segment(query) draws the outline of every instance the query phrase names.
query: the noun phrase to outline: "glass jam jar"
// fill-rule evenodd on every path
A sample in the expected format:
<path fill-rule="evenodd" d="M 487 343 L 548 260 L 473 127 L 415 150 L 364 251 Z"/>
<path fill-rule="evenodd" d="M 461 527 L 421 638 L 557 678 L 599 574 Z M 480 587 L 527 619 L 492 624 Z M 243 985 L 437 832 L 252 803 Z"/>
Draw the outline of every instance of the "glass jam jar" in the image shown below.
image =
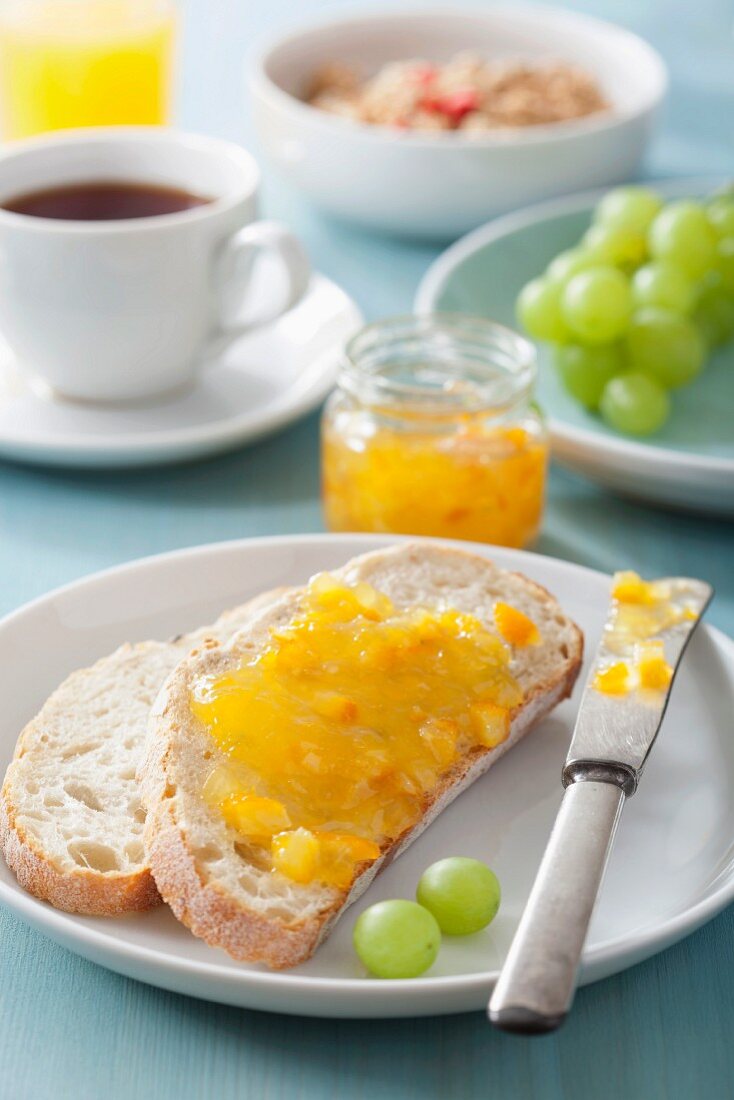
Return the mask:
<path fill-rule="evenodd" d="M 522 548 L 535 540 L 542 518 L 549 445 L 543 421 L 531 398 L 537 363 L 533 345 L 513 331 L 489 321 L 455 313 L 390 318 L 363 328 L 347 345 L 338 387 L 327 404 L 322 421 L 322 490 L 327 526 L 334 531 L 388 532 L 447 537 Z"/>

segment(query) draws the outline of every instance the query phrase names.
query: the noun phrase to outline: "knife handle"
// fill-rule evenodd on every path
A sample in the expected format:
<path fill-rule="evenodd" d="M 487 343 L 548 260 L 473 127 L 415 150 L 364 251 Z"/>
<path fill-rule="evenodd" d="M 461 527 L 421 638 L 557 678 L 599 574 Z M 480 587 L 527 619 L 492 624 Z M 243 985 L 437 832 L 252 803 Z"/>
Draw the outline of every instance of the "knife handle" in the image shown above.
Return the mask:
<path fill-rule="evenodd" d="M 530 896 L 489 1004 L 489 1019 L 496 1026 L 506 1031 L 529 1034 L 551 1031 L 560 1025 L 571 1006 L 580 957 L 625 798 L 625 792 L 615 783 L 580 779 L 567 787 Z"/>

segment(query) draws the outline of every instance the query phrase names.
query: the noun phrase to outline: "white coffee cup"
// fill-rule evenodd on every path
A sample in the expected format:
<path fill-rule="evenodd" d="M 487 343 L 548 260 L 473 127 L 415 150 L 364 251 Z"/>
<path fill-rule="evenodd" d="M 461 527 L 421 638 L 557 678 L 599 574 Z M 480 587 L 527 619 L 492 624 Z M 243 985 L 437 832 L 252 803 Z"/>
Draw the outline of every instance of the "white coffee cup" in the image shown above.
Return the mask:
<path fill-rule="evenodd" d="M 296 302 L 308 287 L 309 263 L 298 240 L 280 224 L 256 221 L 259 172 L 254 159 L 238 146 L 218 140 L 163 129 L 126 127 L 69 131 L 16 144 L 0 153 L 0 330 L 23 368 L 44 379 L 57 393 L 69 398 L 97 401 L 128 401 L 165 393 L 192 381 L 214 348 L 247 329 L 272 320 Z M 185 211 L 129 220 L 71 221 L 30 216 L 2 209 L 2 204 L 21 195 L 68 184 L 103 180 L 174 187 L 212 200 Z M 257 256 L 264 252 L 274 253 L 283 267 L 285 291 L 264 318 L 242 321 Z"/>

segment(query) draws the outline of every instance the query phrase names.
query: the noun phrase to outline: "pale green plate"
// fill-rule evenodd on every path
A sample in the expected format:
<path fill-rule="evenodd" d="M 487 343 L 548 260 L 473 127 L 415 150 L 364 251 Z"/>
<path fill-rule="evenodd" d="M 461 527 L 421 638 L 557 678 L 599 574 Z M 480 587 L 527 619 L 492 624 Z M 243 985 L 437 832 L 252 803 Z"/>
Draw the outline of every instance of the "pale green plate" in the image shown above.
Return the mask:
<path fill-rule="evenodd" d="M 674 394 L 674 413 L 656 437 L 642 442 L 615 434 L 565 393 L 550 362 L 547 349 L 539 347 L 538 398 L 549 419 L 556 459 L 618 490 L 653 502 L 734 515 L 734 345 L 715 354 L 697 382 Z M 543 204 L 496 220 L 458 241 L 429 268 L 416 297 L 417 311 L 457 311 L 485 316 L 515 327 L 514 302 L 523 283 L 541 273 L 555 254 L 575 244 L 589 224 L 591 212 L 601 193 L 593 193 Z M 715 188 L 719 180 L 666 181 L 656 186 L 666 195 L 702 195 Z"/>

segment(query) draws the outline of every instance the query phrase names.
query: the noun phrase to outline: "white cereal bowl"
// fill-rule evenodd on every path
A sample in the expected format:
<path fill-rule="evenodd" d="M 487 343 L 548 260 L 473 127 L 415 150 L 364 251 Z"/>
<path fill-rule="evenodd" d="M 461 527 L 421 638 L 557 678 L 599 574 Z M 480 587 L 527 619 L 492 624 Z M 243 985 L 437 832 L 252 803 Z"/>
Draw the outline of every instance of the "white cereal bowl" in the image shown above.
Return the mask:
<path fill-rule="evenodd" d="M 256 127 L 267 155 L 297 187 L 330 212 L 369 227 L 402 235 L 438 239 L 454 238 L 502 212 L 581 188 L 616 184 L 635 176 L 649 141 L 653 123 L 668 84 L 664 61 L 644 40 L 612 24 L 560 9 L 520 5 L 479 10 L 412 10 L 400 13 L 365 14 L 317 23 L 277 39 L 260 52 L 250 67 L 249 86 Z M 471 137 L 457 133 L 423 134 L 355 123 L 314 108 L 301 100 L 314 71 L 323 63 L 338 60 L 369 74 L 388 62 L 419 56 L 441 62 L 468 48 L 489 57 L 560 58 L 580 65 L 595 75 L 612 106 L 611 111 L 579 120 Z"/>

